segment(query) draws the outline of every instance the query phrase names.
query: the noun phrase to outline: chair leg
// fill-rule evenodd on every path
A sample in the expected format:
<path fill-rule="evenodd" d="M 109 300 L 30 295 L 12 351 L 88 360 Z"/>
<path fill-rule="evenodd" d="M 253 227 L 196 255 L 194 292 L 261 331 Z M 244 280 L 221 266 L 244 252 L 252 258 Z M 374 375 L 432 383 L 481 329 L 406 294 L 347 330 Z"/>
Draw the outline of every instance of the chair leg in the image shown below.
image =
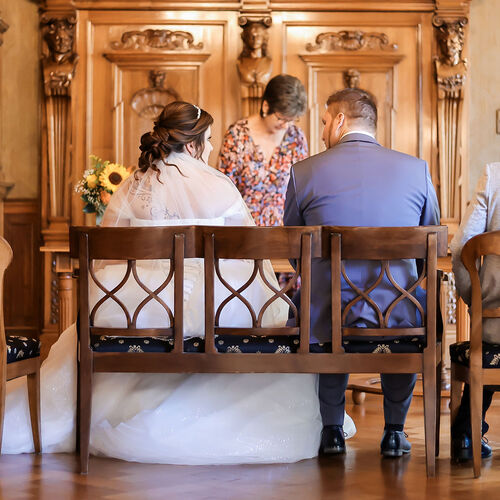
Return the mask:
<path fill-rule="evenodd" d="M 440 450 L 440 425 L 441 407 L 441 403 L 442 365 L 442 361 L 436 366 L 436 431 L 435 452 L 435 456 L 438 457 Z"/>
<path fill-rule="evenodd" d="M 434 357 L 429 354 L 424 353 L 424 359 L 423 363 L 424 367 L 423 380 L 424 417 L 424 419 L 427 476 L 432 478 L 435 474 L 435 465 L 436 459 L 435 455 L 436 447 L 436 374 L 436 365 Z"/>
<path fill-rule="evenodd" d="M 473 465 L 474 477 L 477 478 L 481 476 L 481 448 L 482 426 L 482 411 L 483 389 L 482 383 L 476 380 L 475 374 L 471 369 L 470 401 L 471 415 L 472 445 L 473 457 Z"/>
<path fill-rule="evenodd" d="M 28 395 L 30 415 L 32 432 L 34 445 L 35 453 L 41 453 L 41 432 L 40 397 L 40 369 L 39 365 L 36 371 L 27 375 L 27 379 Z"/>
<path fill-rule="evenodd" d="M 0 454 L 2 449 L 3 429 L 4 423 L 5 405 L 6 393 L 6 361 L 0 365 L 0 372 L 4 372 L 0 376 Z"/>
<path fill-rule="evenodd" d="M 85 363 L 80 359 L 79 370 L 79 403 L 78 407 L 79 413 L 78 417 L 79 429 L 80 464 L 80 470 L 81 474 L 88 474 L 90 433 L 91 417 L 92 383 L 92 359 L 87 359 Z"/>
<path fill-rule="evenodd" d="M 451 437 L 451 429 L 456 418 L 460 404 L 463 386 L 463 382 L 457 378 L 456 371 L 456 365 L 452 361 L 451 366 L 450 395 L 450 435 Z M 452 456 L 453 451 L 452 448 L 452 440 L 450 437 L 450 456 Z"/>

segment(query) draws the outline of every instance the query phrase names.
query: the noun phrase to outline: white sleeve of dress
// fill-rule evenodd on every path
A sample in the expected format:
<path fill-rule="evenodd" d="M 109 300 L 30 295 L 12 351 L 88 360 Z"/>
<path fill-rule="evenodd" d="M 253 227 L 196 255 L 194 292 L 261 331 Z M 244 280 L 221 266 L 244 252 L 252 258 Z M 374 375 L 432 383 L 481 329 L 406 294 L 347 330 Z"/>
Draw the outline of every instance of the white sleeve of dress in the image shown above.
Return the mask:
<path fill-rule="evenodd" d="M 467 241 L 473 237 L 486 231 L 487 226 L 489 191 L 489 172 L 487 164 L 484 171 L 477 184 L 473 198 L 467 208 L 459 228 L 450 245 L 452 256 L 452 265 L 455 276 L 457 293 L 465 302 L 470 305 L 471 295 L 471 284 L 469 274 L 462 262 L 461 257 L 462 250 Z"/>

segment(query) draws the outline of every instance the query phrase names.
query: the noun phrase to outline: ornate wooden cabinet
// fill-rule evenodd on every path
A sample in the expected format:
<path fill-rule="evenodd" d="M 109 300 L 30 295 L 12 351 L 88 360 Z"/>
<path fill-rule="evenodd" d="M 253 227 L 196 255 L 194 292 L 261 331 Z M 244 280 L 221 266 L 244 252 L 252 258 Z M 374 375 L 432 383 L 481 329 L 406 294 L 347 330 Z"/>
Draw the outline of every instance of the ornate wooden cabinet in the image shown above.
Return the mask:
<path fill-rule="evenodd" d="M 42 228 L 45 257 L 44 332 L 57 333 L 73 319 L 70 265 L 67 254 L 69 224 L 93 223 L 82 214 L 82 203 L 73 188 L 87 166 L 90 153 L 131 166 L 137 162 L 140 135 L 149 128 L 164 104 L 179 98 L 205 107 L 215 118 L 213 132 L 214 152 L 210 159 L 213 166 L 225 128 L 245 112 L 255 108 L 269 75 L 290 73 L 302 79 L 308 94 L 308 111 L 300 122 L 308 137 L 312 154 L 321 150 L 321 115 L 328 94 L 346 86 L 366 88 L 377 97 L 380 116 L 378 139 L 384 145 L 427 160 L 440 198 L 443 220 L 453 229 L 459 221 L 465 202 L 467 153 L 464 138 L 467 111 L 466 88 L 467 65 L 465 58 L 469 0 L 345 1 L 335 0 L 276 2 L 272 1 L 214 2 L 147 0 L 45 0 L 41 10 L 41 33 L 44 50 L 42 59 L 45 95 L 44 145 L 42 167 Z"/>

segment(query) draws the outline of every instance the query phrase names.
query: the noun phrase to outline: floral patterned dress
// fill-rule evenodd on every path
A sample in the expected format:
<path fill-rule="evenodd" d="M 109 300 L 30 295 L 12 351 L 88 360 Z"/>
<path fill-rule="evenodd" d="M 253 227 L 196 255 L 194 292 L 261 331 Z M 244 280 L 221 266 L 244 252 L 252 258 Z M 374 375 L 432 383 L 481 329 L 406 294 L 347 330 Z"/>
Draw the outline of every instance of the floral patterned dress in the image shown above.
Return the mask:
<path fill-rule="evenodd" d="M 267 164 L 263 152 L 259 145 L 255 144 L 250 134 L 247 119 L 242 119 L 231 125 L 225 135 L 219 156 L 218 168 L 232 179 L 242 195 L 257 225 L 262 226 L 269 226 L 282 225 L 285 199 L 289 178 L 291 165 L 308 157 L 308 150 L 307 141 L 302 130 L 293 124 L 289 126 L 283 137 L 281 144 L 277 146 Z"/>

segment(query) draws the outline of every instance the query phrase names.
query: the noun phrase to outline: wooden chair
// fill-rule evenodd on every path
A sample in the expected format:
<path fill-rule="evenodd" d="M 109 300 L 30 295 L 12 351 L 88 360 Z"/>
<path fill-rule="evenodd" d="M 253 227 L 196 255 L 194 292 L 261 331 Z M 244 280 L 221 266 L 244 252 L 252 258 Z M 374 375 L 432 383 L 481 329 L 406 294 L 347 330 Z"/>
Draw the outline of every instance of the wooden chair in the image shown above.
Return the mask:
<path fill-rule="evenodd" d="M 424 393 L 424 414 L 427 475 L 433 477 L 435 473 L 435 458 L 439 453 L 439 433 L 442 353 L 441 338 L 436 332 L 437 318 L 438 283 L 437 257 L 447 255 L 447 228 L 442 226 L 424 227 L 378 228 L 354 227 L 323 227 L 322 241 L 323 247 L 323 257 L 331 261 L 332 343 L 328 348 L 337 359 L 334 373 L 422 373 Z M 352 260 L 380 261 L 380 273 L 376 280 L 365 290 L 359 289 L 347 276 L 345 263 Z M 391 272 L 391 261 L 401 259 L 419 259 L 421 270 L 417 280 L 405 290 L 393 278 Z M 389 319 L 396 305 L 403 300 L 410 301 L 422 319 L 420 326 L 409 328 L 389 328 Z M 349 328 L 346 323 L 349 312 L 358 301 L 365 301 L 373 310 L 378 320 L 378 326 L 371 328 Z M 397 296 L 384 312 L 369 296 L 384 279 L 393 286 Z M 354 298 L 342 307 L 341 288 L 341 275 L 353 290 Z M 414 290 L 425 283 L 426 290 L 426 313 L 415 297 Z"/>
<path fill-rule="evenodd" d="M 27 381 L 30 415 L 35 453 L 41 452 L 40 417 L 40 344 L 38 340 L 13 335 L 6 337 L 5 333 L 3 311 L 3 283 L 5 271 L 11 262 L 13 256 L 11 247 L 4 238 L 0 237 L 0 451 L 2 443 L 6 393 L 6 382 L 22 376 L 27 376 Z"/>
<path fill-rule="evenodd" d="M 313 243 L 318 257 L 320 250 L 320 230 L 316 228 L 239 228 L 171 227 L 112 228 L 70 228 L 71 256 L 79 259 L 79 339 L 80 345 L 79 368 L 79 399 L 78 412 L 81 473 L 88 473 L 92 383 L 93 372 L 205 373 L 270 372 L 279 371 L 295 372 L 298 363 L 287 354 L 276 354 L 271 364 L 268 355 L 242 353 L 235 348 L 234 342 L 238 337 L 252 335 L 268 335 L 267 348 L 273 345 L 268 340 L 289 337 L 290 350 L 308 351 L 309 303 L 307 299 L 302 302 L 301 313 L 307 327 L 301 330 L 299 321 L 296 327 L 262 328 L 262 314 L 255 313 L 241 293 L 260 273 L 265 281 L 263 259 L 298 259 L 302 280 L 303 296 L 307 297 L 310 289 L 310 268 Z M 94 271 L 94 261 L 101 260 L 121 260 L 127 262 L 127 277 L 133 277 L 148 294 L 147 300 L 162 302 L 158 295 L 173 279 L 174 285 L 174 311 L 162 303 L 171 321 L 168 328 L 140 329 L 136 327 L 137 314 L 145 302 L 129 313 L 116 295 L 124 284 L 124 280 L 112 290 L 105 290 L 105 296 L 91 309 L 89 305 L 89 290 L 90 280 L 98 281 Z M 183 340 L 183 274 L 185 258 L 205 258 L 205 330 L 198 339 Z M 255 259 L 254 270 L 248 283 L 236 290 L 232 289 L 220 273 L 219 258 L 244 259 Z M 170 259 L 170 270 L 165 282 L 154 291 L 141 284 L 136 271 L 136 262 L 145 259 Z M 223 329 L 218 324 L 222 308 L 227 305 L 232 296 L 234 300 L 242 299 L 252 311 L 252 328 Z M 127 314 L 127 328 L 101 328 L 93 325 L 97 310 L 105 300 L 114 300 Z M 228 285 L 232 295 L 215 311 L 213 286 L 216 273 Z M 142 337 L 148 339 L 144 352 L 127 352 L 126 337 Z M 286 293 L 296 279 L 282 290 L 275 290 L 275 301 L 280 297 L 294 307 Z M 250 342 L 241 344 L 241 349 L 259 350 L 253 336 Z M 154 346 L 157 352 L 146 352 Z M 277 339 L 275 353 L 280 345 Z M 276 366 L 276 357 L 281 363 Z M 315 370 L 313 364 L 308 371 Z M 120 344 L 114 341 L 119 337 Z"/>
<path fill-rule="evenodd" d="M 440 345 L 436 336 L 437 255 L 446 255 L 446 227 L 414 228 L 329 228 L 309 227 L 266 228 L 250 227 L 198 227 L 72 228 L 70 235 L 71 256 L 79 259 L 80 286 L 79 297 L 80 308 L 79 425 L 81 472 L 87 473 L 91 409 L 92 373 L 97 372 L 245 373 L 369 373 L 376 371 L 383 373 L 424 372 L 427 460 L 429 475 L 434 475 L 436 422 L 439 414 L 436 409 L 436 401 L 439 397 Z M 378 335 L 420 336 L 422 348 L 409 353 L 375 353 L 349 352 L 343 347 L 342 334 L 350 334 L 341 326 L 340 275 L 343 259 L 388 259 L 425 259 L 426 263 L 417 284 L 427 279 L 427 313 L 423 326 L 412 329 L 387 329 L 383 324 L 377 331 Z M 143 259 L 170 259 L 170 271 L 164 283 L 153 291 L 142 285 L 148 300 L 159 300 L 158 293 L 174 279 L 174 310 L 166 309 L 171 322 L 168 328 L 137 329 L 135 321 L 139 310 L 127 314 L 127 328 L 99 328 L 94 325 L 95 312 L 106 299 L 121 304 L 116 295 L 124 284 L 126 278 L 112 290 L 103 289 L 105 296 L 90 310 L 89 305 L 89 278 L 95 281 L 94 260 L 127 260 L 127 278 L 133 277 L 137 282 L 136 261 Z M 332 289 L 332 344 L 317 353 L 310 344 L 311 259 L 323 257 L 330 260 L 333 272 Z M 185 258 L 203 258 L 205 273 L 205 327 L 199 338 L 183 340 L 183 271 Z M 297 269 L 291 281 L 282 289 L 275 289 L 264 273 L 265 259 L 291 259 L 297 261 Z M 248 281 L 235 290 L 226 279 L 220 265 L 220 259 L 242 259 L 255 261 Z M 296 321 L 294 326 L 267 328 L 262 325 L 265 310 L 275 299 L 287 302 Z M 220 320 L 223 309 L 233 300 L 240 300 L 245 304 L 252 319 L 250 328 L 222 326 Z M 271 289 L 271 296 L 258 312 L 244 299 L 243 291 L 258 277 Z M 127 352 L 126 337 L 147 337 L 150 348 L 158 336 L 163 337 L 163 345 L 155 352 Z M 286 294 L 301 274 L 301 311 L 295 307 Z M 216 276 L 228 290 L 229 295 L 221 304 L 215 304 L 214 287 Z M 398 290 L 407 299 L 415 287 L 406 291 Z M 375 329 L 366 329 L 369 336 Z"/>
<path fill-rule="evenodd" d="M 484 318 L 500 318 L 500 307 L 495 309 L 483 309 L 481 285 L 478 266 L 484 256 L 491 255 L 500 256 L 500 231 L 494 231 L 476 236 L 468 241 L 464 247 L 461 255 L 462 261 L 470 275 L 471 283 L 471 305 L 470 309 L 471 325 L 470 342 L 463 342 L 450 346 L 451 358 L 451 414 L 450 423 L 457 417 L 463 383 L 468 383 L 470 387 L 470 397 L 473 465 L 474 477 L 479 477 L 481 473 L 481 448 L 482 402 L 483 386 L 500 386 L 500 372 L 498 363 L 494 360 L 500 358 L 500 347 L 492 345 L 483 351 L 482 334 L 482 323 Z M 489 360 L 488 356 L 494 359 Z"/>

